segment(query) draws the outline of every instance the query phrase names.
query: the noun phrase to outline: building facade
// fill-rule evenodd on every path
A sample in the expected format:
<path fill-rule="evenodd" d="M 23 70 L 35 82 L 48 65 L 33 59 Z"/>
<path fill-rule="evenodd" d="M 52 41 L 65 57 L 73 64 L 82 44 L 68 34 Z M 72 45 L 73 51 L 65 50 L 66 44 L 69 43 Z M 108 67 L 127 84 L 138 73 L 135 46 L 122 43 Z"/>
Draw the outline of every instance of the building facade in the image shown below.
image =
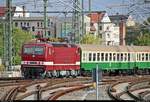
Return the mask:
<path fill-rule="evenodd" d="M 91 19 L 91 27 L 90 31 L 91 31 L 90 33 L 95 35 L 96 37 L 96 35 L 100 37 L 101 39 L 102 37 L 102 45 L 119 45 L 119 27 L 117 26 L 113 23 L 111 21 L 107 13 L 105 12 L 101 12 L 99 13 L 93 13 L 89 15 L 88 15 Z"/>
<path fill-rule="evenodd" d="M 14 26 L 22 29 L 28 31 L 32 32 L 33 36 L 38 36 L 36 35 L 43 37 L 55 37 L 56 35 L 56 29 L 55 31 L 56 27 L 56 18 L 52 17 L 48 17 L 47 26 L 46 32 L 47 32 L 45 36 L 44 27 L 44 18 L 42 17 L 15 17 L 14 16 L 13 21 Z"/>

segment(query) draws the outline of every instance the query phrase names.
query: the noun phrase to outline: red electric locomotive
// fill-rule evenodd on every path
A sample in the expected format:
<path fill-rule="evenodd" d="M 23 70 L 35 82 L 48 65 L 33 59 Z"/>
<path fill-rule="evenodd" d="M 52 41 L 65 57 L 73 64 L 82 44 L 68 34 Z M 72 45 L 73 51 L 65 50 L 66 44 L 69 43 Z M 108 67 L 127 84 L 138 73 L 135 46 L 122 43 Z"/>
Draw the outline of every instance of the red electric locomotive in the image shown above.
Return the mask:
<path fill-rule="evenodd" d="M 22 57 L 21 67 L 22 73 L 25 78 L 51 77 L 60 77 L 67 76 L 65 77 L 71 76 L 75 77 L 75 76 L 79 75 L 80 65 L 80 47 L 76 46 L 78 45 L 63 43 L 37 42 L 33 42 L 35 43 L 31 43 L 25 44 L 23 45 L 22 50 L 21 59 Z"/>

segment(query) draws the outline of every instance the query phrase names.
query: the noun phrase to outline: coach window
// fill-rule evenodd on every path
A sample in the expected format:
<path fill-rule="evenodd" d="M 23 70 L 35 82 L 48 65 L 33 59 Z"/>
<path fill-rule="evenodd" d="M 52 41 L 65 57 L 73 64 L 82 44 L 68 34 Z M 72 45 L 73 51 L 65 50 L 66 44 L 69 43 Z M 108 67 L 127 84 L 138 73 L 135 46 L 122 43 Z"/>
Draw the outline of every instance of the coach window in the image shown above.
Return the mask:
<path fill-rule="evenodd" d="M 117 53 L 117 61 L 121 60 L 119 58 L 119 55 L 121 54 Z"/>
<path fill-rule="evenodd" d="M 141 61 L 141 54 L 139 52 L 139 56 L 137 57 L 139 57 L 139 61 Z"/>
<path fill-rule="evenodd" d="M 92 58 L 92 54 L 90 53 L 89 53 L 89 60 L 90 62 Z"/>
<path fill-rule="evenodd" d="M 108 53 L 106 53 L 105 56 L 105 61 L 108 61 Z"/>
<path fill-rule="evenodd" d="M 113 61 L 117 60 L 116 59 L 116 53 L 113 53 Z"/>
<path fill-rule="evenodd" d="M 127 53 L 125 53 L 124 56 L 124 61 L 127 61 Z"/>
<path fill-rule="evenodd" d="M 109 61 L 112 61 L 112 53 L 109 53 Z"/>
<path fill-rule="evenodd" d="M 83 61 L 85 61 L 85 55 L 87 54 L 83 53 Z"/>
<path fill-rule="evenodd" d="M 97 60 L 96 59 L 96 53 L 93 53 L 93 61 Z"/>
<path fill-rule="evenodd" d="M 144 61 L 144 57 L 145 57 L 143 52 L 142 55 L 142 61 Z"/>
<path fill-rule="evenodd" d="M 121 61 L 123 61 L 123 53 L 121 53 Z"/>
<path fill-rule="evenodd" d="M 101 61 L 104 61 L 104 53 L 101 53 Z"/>
<path fill-rule="evenodd" d="M 130 53 L 128 53 L 128 61 L 130 61 Z"/>
<path fill-rule="evenodd" d="M 149 62 L 150 60 L 150 52 L 149 54 Z"/>
<path fill-rule="evenodd" d="M 100 53 L 97 53 L 97 61 L 100 61 Z"/>
<path fill-rule="evenodd" d="M 148 53 L 144 54 L 146 55 L 146 61 L 148 61 Z"/>
<path fill-rule="evenodd" d="M 139 54 L 137 52 L 136 56 L 136 60 L 139 61 L 139 58 L 138 60 L 139 56 L 138 58 Z"/>

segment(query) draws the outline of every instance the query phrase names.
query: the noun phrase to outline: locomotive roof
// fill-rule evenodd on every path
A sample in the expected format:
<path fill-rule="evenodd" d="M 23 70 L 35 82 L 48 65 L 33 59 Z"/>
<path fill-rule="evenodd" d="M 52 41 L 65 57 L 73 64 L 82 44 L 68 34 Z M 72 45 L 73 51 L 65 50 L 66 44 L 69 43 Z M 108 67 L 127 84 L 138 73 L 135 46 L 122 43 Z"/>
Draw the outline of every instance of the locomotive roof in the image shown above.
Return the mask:
<path fill-rule="evenodd" d="M 150 52 L 150 46 L 112 46 L 98 45 L 84 44 L 80 45 L 79 45 L 83 51 L 96 51 L 111 52 Z"/>
<path fill-rule="evenodd" d="M 34 44 L 32 45 L 36 44 L 40 44 L 38 45 L 43 44 L 48 44 L 55 47 L 68 47 L 69 44 L 71 47 L 77 47 L 77 45 L 73 44 L 66 43 L 54 42 L 30 42 L 32 43 L 28 43 L 24 45 L 30 45 Z"/>

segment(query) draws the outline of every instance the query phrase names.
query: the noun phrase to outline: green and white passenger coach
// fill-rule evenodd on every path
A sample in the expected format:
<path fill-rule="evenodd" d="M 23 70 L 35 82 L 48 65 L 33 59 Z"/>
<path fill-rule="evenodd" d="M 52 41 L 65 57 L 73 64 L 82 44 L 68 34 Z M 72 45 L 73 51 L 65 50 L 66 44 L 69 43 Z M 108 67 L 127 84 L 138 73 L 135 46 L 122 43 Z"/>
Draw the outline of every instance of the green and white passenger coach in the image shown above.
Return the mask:
<path fill-rule="evenodd" d="M 141 74 L 145 73 L 150 74 L 150 46 L 108 46 L 92 45 L 85 44 L 81 45 L 80 44 L 81 50 L 81 69 L 88 72 L 91 72 L 93 68 L 96 68 L 97 63 L 99 67 L 105 74 L 105 72 L 118 73 L 126 73 L 131 74 L 136 72 Z"/>

